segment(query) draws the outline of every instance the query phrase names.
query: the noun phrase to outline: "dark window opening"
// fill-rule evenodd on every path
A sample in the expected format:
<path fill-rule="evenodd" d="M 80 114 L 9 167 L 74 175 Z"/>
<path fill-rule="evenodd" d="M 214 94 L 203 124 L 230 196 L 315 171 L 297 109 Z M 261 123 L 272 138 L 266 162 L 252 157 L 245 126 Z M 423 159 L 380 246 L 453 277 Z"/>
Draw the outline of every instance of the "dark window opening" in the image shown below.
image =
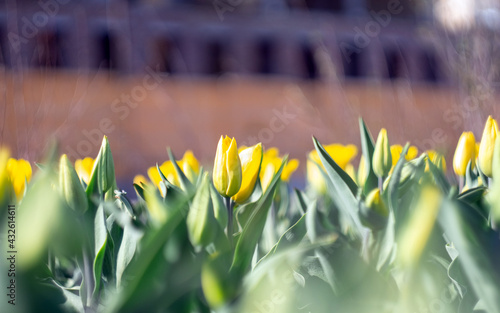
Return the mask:
<path fill-rule="evenodd" d="M 158 41 L 157 44 L 157 51 L 158 55 L 156 59 L 158 66 L 158 70 L 161 72 L 169 73 L 171 74 L 176 72 L 176 68 L 174 64 L 174 59 L 175 51 L 178 47 L 176 38 L 166 38 Z"/>
<path fill-rule="evenodd" d="M 400 52 L 398 51 L 393 50 L 391 51 L 387 51 L 385 52 L 385 56 L 387 68 L 387 78 L 391 79 L 391 80 L 403 77 L 405 76 L 404 73 L 405 73 L 404 68 L 404 63 Z"/>
<path fill-rule="evenodd" d="M 423 79 L 426 81 L 432 82 L 436 82 L 439 80 L 438 75 L 438 63 L 436 59 L 436 55 L 431 52 L 427 51 L 423 53 L 422 61 L 423 69 Z"/>
<path fill-rule="evenodd" d="M 47 31 L 41 33 L 37 36 L 36 45 L 33 56 L 33 65 L 36 67 L 49 67 L 53 68 L 62 66 L 63 61 L 62 50 L 60 44 L 60 34 L 57 32 L 53 32 Z"/>
<path fill-rule="evenodd" d="M 342 0 L 304 0 L 305 4 L 308 9 L 315 10 L 321 10 L 333 12 L 341 12 L 343 9 Z"/>
<path fill-rule="evenodd" d="M 350 43 L 340 43 L 344 44 L 342 52 L 343 55 L 342 60 L 344 72 L 344 77 L 350 77 L 354 78 L 356 77 L 360 77 L 362 74 L 360 70 L 360 59 L 361 61 L 360 52 L 356 51 L 351 47 L 356 47 L 356 44 L 353 42 Z"/>
<path fill-rule="evenodd" d="M 207 50 L 208 52 L 207 62 L 208 60 L 208 74 L 218 76 L 222 75 L 225 71 L 224 60 L 223 47 L 221 43 L 217 41 L 209 42 Z"/>
<path fill-rule="evenodd" d="M 266 75 L 268 74 L 272 74 L 274 70 L 272 65 L 273 53 L 274 48 L 271 40 L 267 39 L 262 39 L 257 46 L 257 73 Z"/>
<path fill-rule="evenodd" d="M 302 55 L 305 68 L 305 78 L 310 79 L 314 79 L 318 78 L 318 67 L 316 61 L 314 48 L 309 45 L 303 45 L 302 48 Z"/>
<path fill-rule="evenodd" d="M 116 47 L 116 42 L 114 36 L 108 33 L 103 33 L 98 37 L 97 42 L 97 49 L 96 62 L 95 67 L 98 68 L 115 69 L 118 67 L 116 55 L 115 51 Z"/>

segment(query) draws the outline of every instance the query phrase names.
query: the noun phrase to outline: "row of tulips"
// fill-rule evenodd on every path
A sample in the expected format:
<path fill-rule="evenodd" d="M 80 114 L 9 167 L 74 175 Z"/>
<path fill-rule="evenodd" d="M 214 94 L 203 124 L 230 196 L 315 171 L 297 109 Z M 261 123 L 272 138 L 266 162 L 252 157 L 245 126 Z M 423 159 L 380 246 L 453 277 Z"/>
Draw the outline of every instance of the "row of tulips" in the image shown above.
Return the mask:
<path fill-rule="evenodd" d="M 220 137 L 210 175 L 189 150 L 178 161 L 168 149 L 168 161 L 147 169 L 147 178 L 141 174 L 134 178 L 135 201 L 118 189 L 110 145 L 105 136 L 97 157 L 70 162 L 66 155 L 57 158 L 54 150 L 39 164 L 33 176 L 30 162 L 10 158 L 6 149 L 0 151 L 1 230 L 5 235 L 12 216 L 7 206 L 17 204 L 16 224 L 18 233 L 12 243 L 19 252 L 16 265 L 17 305 L 0 301 L 1 312 L 221 312 L 358 312 L 365 310 L 376 312 L 500 312 L 500 253 L 500 237 L 496 226 L 500 220 L 500 155 L 497 122 L 489 116 L 479 145 L 470 131 L 461 135 L 453 160 L 453 169 L 460 179 L 459 185 L 447 177 L 445 157 L 434 150 L 420 154 L 415 146 L 391 145 L 386 130 L 382 128 L 375 142 L 364 122 L 360 119 L 361 155 L 357 169 L 351 164 L 359 152 L 355 145 L 322 145 L 313 137 L 314 150 L 308 153 L 306 190 L 290 189 L 288 181 L 299 165 L 297 160 L 282 156 L 277 148 L 264 149 L 262 144 L 238 148 L 235 138 Z M 11 265 L 3 258 L 0 271 L 6 273 Z"/>

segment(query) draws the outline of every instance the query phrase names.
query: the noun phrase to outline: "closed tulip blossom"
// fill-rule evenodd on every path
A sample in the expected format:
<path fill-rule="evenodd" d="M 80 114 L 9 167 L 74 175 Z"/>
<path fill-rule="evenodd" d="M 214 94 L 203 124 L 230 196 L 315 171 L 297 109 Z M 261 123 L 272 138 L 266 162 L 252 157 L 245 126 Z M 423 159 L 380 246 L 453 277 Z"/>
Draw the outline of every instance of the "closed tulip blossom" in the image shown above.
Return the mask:
<path fill-rule="evenodd" d="M 22 200 L 26 187 L 26 183 L 30 181 L 32 174 L 32 170 L 31 166 L 29 162 L 23 159 L 18 159 L 10 158 L 7 162 L 7 171 L 11 182 L 18 200 Z"/>
<path fill-rule="evenodd" d="M 465 176 L 467 167 L 470 161 L 472 169 L 475 165 L 476 153 L 476 144 L 474 134 L 471 132 L 463 132 L 459 139 L 454 156 L 453 161 L 453 168 L 455 173 L 460 176 Z"/>
<path fill-rule="evenodd" d="M 238 153 L 237 144 L 235 139 L 221 136 L 217 148 L 214 165 L 213 174 L 213 182 L 216 189 L 223 197 L 232 197 L 239 191 L 242 180 L 242 175 L 241 162 Z"/>
<path fill-rule="evenodd" d="M 93 168 L 95 162 L 93 158 L 89 157 L 85 157 L 84 159 L 77 159 L 75 162 L 74 167 L 76 171 L 76 172 L 82 181 L 83 181 L 87 184 L 89 183 Z"/>
<path fill-rule="evenodd" d="M 479 168 L 487 177 L 492 177 L 492 162 L 495 145 L 496 140 L 498 131 L 498 126 L 496 120 L 489 116 L 485 125 L 481 141 L 477 158 Z"/>
<path fill-rule="evenodd" d="M 392 156 L 386 129 L 382 128 L 379 133 L 376 143 L 373 155 L 372 163 L 373 171 L 379 178 L 387 176 L 390 171 L 392 167 Z"/>
<path fill-rule="evenodd" d="M 276 173 L 281 165 L 283 158 L 279 156 L 279 150 L 273 147 L 268 149 L 264 152 L 260 175 L 261 182 L 263 191 L 268 190 L 267 189 Z M 282 181 L 288 182 L 292 174 L 295 172 L 299 165 L 299 161 L 296 159 L 289 159 L 287 163 L 283 169 L 280 177 Z"/>
<path fill-rule="evenodd" d="M 242 177 L 241 186 L 238 192 L 233 196 L 233 200 L 238 203 L 241 203 L 247 200 L 253 192 L 259 173 L 263 156 L 262 144 L 259 143 L 251 147 L 246 148 L 239 152 L 239 156 L 241 163 L 242 173 Z"/>

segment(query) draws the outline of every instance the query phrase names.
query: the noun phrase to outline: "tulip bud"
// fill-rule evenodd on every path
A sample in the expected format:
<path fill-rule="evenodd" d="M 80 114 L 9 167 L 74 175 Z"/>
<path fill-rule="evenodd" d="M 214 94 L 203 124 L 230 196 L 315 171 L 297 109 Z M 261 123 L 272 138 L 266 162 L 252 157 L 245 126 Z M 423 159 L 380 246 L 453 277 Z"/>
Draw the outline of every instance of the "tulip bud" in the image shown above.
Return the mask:
<path fill-rule="evenodd" d="M 364 186 L 365 183 L 368 176 L 367 167 L 366 161 L 364 155 L 361 155 L 361 157 L 359 163 L 357 175 L 357 182 L 360 187 Z"/>
<path fill-rule="evenodd" d="M 390 150 L 391 150 L 392 164 L 394 166 L 396 165 L 399 159 L 401 154 L 403 151 L 403 146 L 397 144 L 395 145 L 391 145 Z M 418 148 L 414 146 L 410 146 L 405 157 L 405 160 L 409 161 L 417 157 L 418 155 Z"/>
<path fill-rule="evenodd" d="M 434 150 L 429 150 L 425 152 L 428 156 L 428 158 L 427 162 L 431 162 L 439 169 L 444 172 L 446 172 L 446 161 L 444 156 L 440 153 Z M 425 171 L 429 171 L 429 167 L 427 163 L 426 166 Z"/>
<path fill-rule="evenodd" d="M 210 184 L 207 172 L 203 177 L 200 185 L 193 199 L 193 201 L 187 216 L 186 222 L 189 236 L 191 242 L 194 246 L 205 247 L 213 241 L 215 237 L 218 225 L 214 215 L 214 210 L 210 192 Z"/>
<path fill-rule="evenodd" d="M 74 166 L 75 170 L 82 181 L 83 180 L 88 185 L 91 177 L 92 171 L 94 164 L 94 159 L 90 158 L 91 157 L 87 157 L 83 159 L 79 159 L 75 160 L 75 164 Z"/>
<path fill-rule="evenodd" d="M 389 142 L 386 129 L 382 128 L 380 131 L 377 139 L 373 156 L 372 165 L 374 173 L 379 177 L 385 177 L 390 172 L 392 165 L 392 159 Z"/>
<path fill-rule="evenodd" d="M 190 181 L 194 183 L 196 180 L 197 176 L 199 173 L 200 166 L 198 161 L 191 150 L 187 150 L 184 154 L 184 155 L 181 161 L 182 167 L 183 172 Z"/>
<path fill-rule="evenodd" d="M 60 190 L 62 194 L 62 197 L 68 207 L 77 212 L 81 212 L 82 213 L 86 211 L 88 207 L 87 197 L 85 191 L 75 170 L 65 154 L 63 154 L 60 159 L 59 168 L 59 180 Z"/>
<path fill-rule="evenodd" d="M 365 200 L 365 205 L 361 206 L 360 215 L 361 220 L 363 224 L 373 230 L 377 230 L 381 229 L 385 226 L 387 218 L 389 212 L 387 207 L 384 202 L 380 194 L 380 190 L 377 188 L 371 191 L 368 195 Z"/>
<path fill-rule="evenodd" d="M 484 129 L 479 149 L 478 157 L 478 165 L 481 171 L 488 177 L 492 177 L 492 160 L 494 151 L 495 143 L 498 131 L 498 126 L 496 120 L 489 116 Z"/>
<path fill-rule="evenodd" d="M 95 160 L 94 166 L 91 177 L 96 175 L 97 185 L 97 189 L 100 194 L 104 194 L 105 193 L 116 185 L 115 176 L 114 164 L 112 155 L 107 136 L 104 136 L 100 150 Z"/>
<path fill-rule="evenodd" d="M 13 187 L 18 200 L 20 200 L 23 198 L 26 187 L 26 182 L 30 181 L 32 174 L 32 170 L 31 166 L 29 162 L 23 159 L 19 159 L 9 158 L 7 162 L 7 169 Z"/>
<path fill-rule="evenodd" d="M 217 148 L 213 172 L 213 178 L 214 186 L 221 195 L 225 197 L 233 197 L 239 190 L 241 185 L 242 177 L 241 163 L 238 155 L 237 144 L 234 138 L 225 137 L 221 136 Z"/>
<path fill-rule="evenodd" d="M 241 162 L 242 174 L 242 179 L 241 186 L 238 192 L 233 196 L 233 200 L 238 203 L 242 203 L 248 199 L 252 193 L 254 189 L 259 173 L 263 156 L 262 144 L 258 143 L 252 147 L 246 148 L 239 153 L 239 157 Z"/>
<path fill-rule="evenodd" d="M 443 196 L 439 190 L 435 187 L 429 186 L 425 186 L 422 190 L 418 200 L 412 213 L 407 226 L 403 230 L 399 239 L 398 250 L 399 261 L 404 265 L 410 267 L 417 263 L 421 256 L 433 230 L 441 204 Z"/>
<path fill-rule="evenodd" d="M 456 174 L 460 176 L 465 176 L 468 163 L 471 162 L 471 168 L 474 168 L 476 155 L 475 154 L 475 144 L 476 146 L 475 138 L 472 132 L 463 132 L 458 142 L 453 161 L 453 168 Z"/>

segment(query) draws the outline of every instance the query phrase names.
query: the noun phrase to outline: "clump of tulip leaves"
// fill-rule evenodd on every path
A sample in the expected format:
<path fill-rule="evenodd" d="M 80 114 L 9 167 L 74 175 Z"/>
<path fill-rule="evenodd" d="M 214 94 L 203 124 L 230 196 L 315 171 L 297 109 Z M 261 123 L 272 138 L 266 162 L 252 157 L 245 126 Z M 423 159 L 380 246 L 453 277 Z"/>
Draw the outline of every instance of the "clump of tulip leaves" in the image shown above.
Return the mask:
<path fill-rule="evenodd" d="M 499 234 L 495 226 L 499 221 L 500 206 L 494 199 L 500 185 L 485 186 L 486 177 L 469 166 L 467 176 L 468 190 L 461 192 L 425 154 L 411 161 L 401 157 L 389 173 L 374 171 L 375 143 L 364 122 L 360 120 L 361 145 L 366 167 L 366 181 L 359 185 L 343 171 L 314 137 L 313 143 L 321 161 L 321 172 L 327 184 L 326 194 L 319 194 L 312 189 L 292 190 L 280 178 L 286 157 L 266 190 L 258 181 L 247 202 L 229 206 L 216 190 L 209 174 L 201 169 L 196 181 L 190 181 L 179 167 L 172 152 L 167 151 L 180 181 L 180 188 L 170 182 L 157 167 L 161 178 L 160 189 L 148 184 L 135 185 L 137 200 L 131 201 L 127 194 L 117 189 L 110 146 L 105 137 L 87 186 L 81 182 L 67 157 L 48 156 L 39 169 L 18 209 L 17 223 L 19 256 L 17 262 L 18 296 L 16 309 L 28 312 L 96 312 L 404 312 L 485 312 L 500 313 L 500 251 Z M 2 209 L 2 227 L 7 224 L 6 204 Z M 1 301 L 1 311 L 13 311 L 6 301 Z M 232 215 L 232 231 L 228 233 L 228 217 Z M 8 264 L 3 260 L 1 273 L 6 272 Z M 406 155 L 408 144 L 400 155 Z"/>

